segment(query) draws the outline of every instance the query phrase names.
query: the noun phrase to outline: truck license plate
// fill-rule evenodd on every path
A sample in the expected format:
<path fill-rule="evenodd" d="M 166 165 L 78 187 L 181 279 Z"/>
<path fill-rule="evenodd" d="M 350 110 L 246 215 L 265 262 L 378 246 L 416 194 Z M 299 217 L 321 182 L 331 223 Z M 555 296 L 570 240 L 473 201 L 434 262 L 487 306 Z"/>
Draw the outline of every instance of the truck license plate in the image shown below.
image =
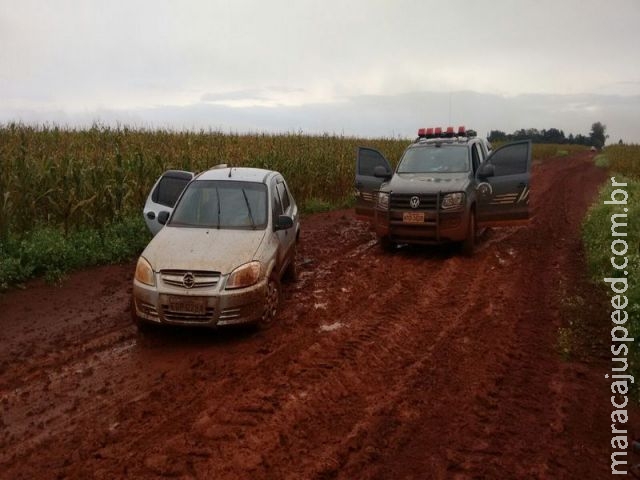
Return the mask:
<path fill-rule="evenodd" d="M 404 212 L 403 215 L 403 222 L 406 223 L 424 223 L 424 220 L 425 216 L 424 212 Z"/>

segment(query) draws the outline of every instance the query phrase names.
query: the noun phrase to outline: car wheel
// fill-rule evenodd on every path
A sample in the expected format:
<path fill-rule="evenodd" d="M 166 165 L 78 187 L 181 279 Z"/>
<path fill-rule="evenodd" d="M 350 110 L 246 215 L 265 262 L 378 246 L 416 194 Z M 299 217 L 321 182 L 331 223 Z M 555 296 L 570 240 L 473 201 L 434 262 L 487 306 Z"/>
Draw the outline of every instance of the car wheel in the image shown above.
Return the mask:
<path fill-rule="evenodd" d="M 379 241 L 381 248 L 386 252 L 390 252 L 394 251 L 396 247 L 396 243 L 390 240 L 391 239 L 387 236 L 383 236 L 385 237 L 379 237 L 378 241 Z"/>
<path fill-rule="evenodd" d="M 468 256 L 472 256 L 475 250 L 476 236 L 476 225 L 475 214 L 474 210 L 471 210 L 469 216 L 469 222 L 467 232 L 467 236 L 462 243 L 462 251 L 464 255 Z"/>
<path fill-rule="evenodd" d="M 269 328 L 273 323 L 279 310 L 280 298 L 280 283 L 273 274 L 269 279 L 267 284 L 264 309 L 258 326 L 263 329 Z"/>
<path fill-rule="evenodd" d="M 298 278 L 298 274 L 296 262 L 297 249 L 295 245 L 294 248 L 291 260 L 284 273 L 284 277 L 287 281 L 291 282 L 295 282 Z"/>
<path fill-rule="evenodd" d="M 146 334 L 150 333 L 155 329 L 155 325 L 142 319 L 136 315 L 136 311 L 134 301 L 132 298 L 130 305 L 131 313 L 131 318 L 137 329 L 138 333 L 142 334 Z"/>

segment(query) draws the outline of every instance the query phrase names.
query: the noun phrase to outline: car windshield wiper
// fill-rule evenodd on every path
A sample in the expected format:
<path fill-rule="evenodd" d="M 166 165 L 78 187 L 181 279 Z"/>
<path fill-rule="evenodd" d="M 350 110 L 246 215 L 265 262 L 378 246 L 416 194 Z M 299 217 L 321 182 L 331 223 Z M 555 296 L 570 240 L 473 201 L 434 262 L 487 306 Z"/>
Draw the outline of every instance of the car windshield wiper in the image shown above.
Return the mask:
<path fill-rule="evenodd" d="M 256 228 L 256 225 L 254 220 L 250 204 L 248 198 L 246 194 L 245 189 L 242 189 L 242 191 L 248 210 L 252 226 L 252 227 L 255 231 Z"/>

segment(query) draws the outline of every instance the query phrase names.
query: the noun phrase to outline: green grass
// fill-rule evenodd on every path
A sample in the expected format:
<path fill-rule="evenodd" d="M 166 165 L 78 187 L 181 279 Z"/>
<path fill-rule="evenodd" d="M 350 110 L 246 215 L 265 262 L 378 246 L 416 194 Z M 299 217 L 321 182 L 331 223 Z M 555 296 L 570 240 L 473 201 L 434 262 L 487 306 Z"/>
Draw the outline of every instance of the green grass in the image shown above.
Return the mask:
<path fill-rule="evenodd" d="M 0 290 L 15 286 L 34 276 L 42 276 L 48 281 L 57 281 L 67 272 L 80 268 L 102 264 L 117 263 L 133 258 L 140 253 L 149 241 L 150 236 L 141 214 L 137 214 L 104 226 L 99 229 L 85 227 L 66 234 L 61 228 L 49 226 L 38 227 L 20 238 L 10 238 L 0 244 Z"/>
<path fill-rule="evenodd" d="M 630 336 L 637 339 L 635 348 L 631 348 L 629 357 L 631 371 L 638 380 L 640 376 L 640 349 L 638 345 L 640 338 L 640 171 L 637 167 L 640 162 L 640 146 L 619 147 L 607 147 L 605 154 L 596 157 L 596 162 L 603 166 L 609 163 L 611 175 L 619 182 L 627 182 L 628 186 L 623 188 L 629 193 L 626 234 L 625 239 L 629 247 L 627 254 L 629 261 L 628 268 L 626 268 L 629 288 L 625 294 L 629 300 L 628 312 L 630 317 L 626 326 L 630 331 Z M 603 204 L 605 200 L 610 199 L 613 188 L 609 179 L 601 190 L 598 198 L 589 211 L 583 223 L 582 235 L 587 254 L 588 266 L 595 282 L 607 288 L 607 295 L 612 295 L 610 288 L 602 279 L 606 278 L 620 278 L 620 273 L 611 264 L 611 246 L 613 239 L 611 229 L 611 216 L 616 213 L 623 213 L 620 206 Z M 636 385 L 636 395 L 639 393 Z"/>
<path fill-rule="evenodd" d="M 601 155 L 597 155 L 594 159 L 595 165 L 601 168 L 608 168 L 610 167 L 610 163 L 606 155 L 600 154 Z"/>

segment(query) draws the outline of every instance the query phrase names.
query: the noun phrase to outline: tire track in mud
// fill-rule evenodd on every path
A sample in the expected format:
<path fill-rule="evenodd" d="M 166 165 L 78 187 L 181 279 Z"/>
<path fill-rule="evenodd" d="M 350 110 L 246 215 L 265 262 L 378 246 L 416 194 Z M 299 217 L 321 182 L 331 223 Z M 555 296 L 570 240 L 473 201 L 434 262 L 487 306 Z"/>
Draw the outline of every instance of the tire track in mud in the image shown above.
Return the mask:
<path fill-rule="evenodd" d="M 548 286 L 561 272 L 572 267 L 567 259 L 581 245 L 577 232 L 580 221 L 593 191 L 573 198 L 571 213 L 557 207 L 567 196 L 569 178 L 572 185 L 596 185 L 602 180 L 602 172 L 591 170 L 584 180 L 584 163 L 566 165 L 548 185 L 534 186 L 534 201 L 539 202 L 538 216 L 532 227 L 515 231 L 505 244 L 495 247 L 498 259 L 505 258 L 517 244 L 536 254 L 529 258 L 522 258 L 506 283 L 501 277 L 484 279 L 492 286 L 485 291 L 487 298 L 496 289 L 504 292 L 502 305 L 483 320 L 490 322 L 496 316 L 503 319 L 498 328 L 476 329 L 474 339 L 492 346 L 484 358 L 475 351 L 473 372 L 480 385 L 466 394 L 473 402 L 460 402 L 464 396 L 455 397 L 455 408 L 449 410 L 449 425 L 435 436 L 428 433 L 426 429 L 436 430 L 443 410 L 442 402 L 408 429 L 407 438 L 411 439 L 391 461 L 384 461 L 384 467 L 363 478 L 398 478 L 398 470 L 408 478 L 586 478 L 591 472 L 584 468 L 584 476 L 567 469 L 565 459 L 571 457 L 571 445 L 562 438 L 572 397 L 565 392 L 568 367 L 560 362 L 554 348 L 558 324 L 556 299 L 548 299 L 552 289 Z M 446 370 L 460 381 L 466 375 L 454 367 Z M 562 246 L 549 240 L 557 238 L 563 240 L 570 237 Z M 430 455 L 424 453 L 420 447 L 429 445 Z M 520 304 L 520 310 L 512 305 L 514 296 Z M 433 449 L 439 440 L 445 449 Z M 529 287 L 525 290 L 516 286 L 523 284 Z M 464 352 L 459 352 L 458 358 L 464 358 Z M 509 311 L 513 317 L 508 321 Z"/>
<path fill-rule="evenodd" d="M 531 227 L 489 231 L 472 260 L 445 249 L 406 248 L 384 255 L 365 225 L 343 211 L 305 218 L 299 255 L 300 281 L 284 287 L 283 309 L 278 324 L 268 331 L 228 330 L 208 334 L 169 330 L 145 338 L 135 337 L 126 311 L 133 266 L 110 267 L 70 279 L 76 292 L 60 289 L 58 296 L 26 309 L 10 303 L 0 326 L 24 315 L 42 316 L 29 330 L 12 323 L 4 351 L 0 346 L 0 362 L 32 357 L 29 365 L 0 369 L 0 426 L 0 478 L 155 478 L 159 477 L 244 479 L 279 478 L 398 478 L 587 478 L 568 475 L 576 463 L 567 440 L 560 436 L 572 427 L 575 389 L 567 381 L 576 369 L 560 363 L 554 350 L 555 332 L 563 315 L 550 291 L 580 274 L 574 251 L 579 247 L 578 228 L 581 213 L 603 175 L 581 158 L 568 158 L 536 166 L 532 193 L 537 215 Z M 49 301 L 65 311 L 66 321 L 46 316 Z M 105 282 L 79 298 L 79 286 L 97 278 Z M 46 337 L 47 341 L 21 353 L 17 346 Z M 0 300 L 36 298 L 38 286 L 32 298 L 27 291 Z M 46 378 L 55 379 L 46 391 Z"/>

